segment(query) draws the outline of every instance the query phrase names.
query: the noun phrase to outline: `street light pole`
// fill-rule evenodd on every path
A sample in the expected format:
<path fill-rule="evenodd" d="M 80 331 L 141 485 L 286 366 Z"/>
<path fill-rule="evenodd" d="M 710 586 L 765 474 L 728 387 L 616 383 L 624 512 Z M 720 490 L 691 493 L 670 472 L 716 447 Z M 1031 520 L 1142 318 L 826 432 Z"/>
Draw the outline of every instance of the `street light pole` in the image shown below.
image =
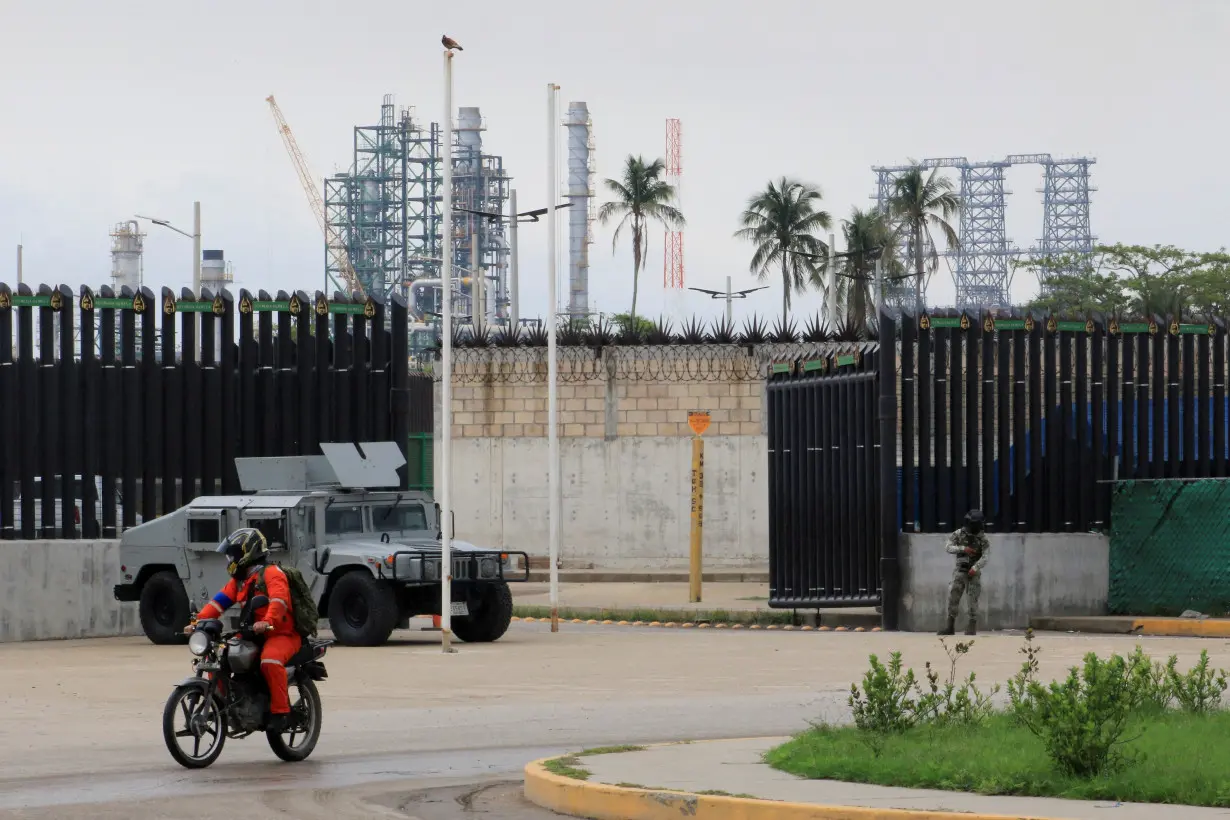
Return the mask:
<path fill-rule="evenodd" d="M 557 387 L 558 369 L 556 344 L 557 230 L 556 210 L 552 207 L 558 195 L 556 174 L 557 160 L 557 102 L 559 86 L 549 82 L 548 87 L 548 238 L 548 372 L 549 516 L 549 556 L 551 632 L 558 632 L 558 569 L 560 517 L 560 481 L 557 406 Z"/>
<path fill-rule="evenodd" d="M 201 240 L 201 220 L 200 201 L 194 201 L 194 226 L 193 235 L 194 253 L 193 276 L 193 293 L 196 298 L 200 298 L 201 290 L 202 255 Z"/>
<path fill-rule="evenodd" d="M 517 202 L 517 193 L 515 189 L 511 189 L 509 198 L 510 208 L 510 268 L 510 327 L 513 333 L 517 333 L 520 318 L 519 305 L 518 233 Z"/>
<path fill-rule="evenodd" d="M 452 581 L 451 544 L 452 509 L 451 505 L 452 405 L 452 314 L 451 295 L 452 273 L 452 191 L 453 179 L 452 156 L 452 69 L 453 51 L 447 48 L 444 53 L 445 88 L 444 93 L 445 114 L 443 128 L 443 202 L 442 305 L 442 431 L 443 447 L 441 455 L 441 569 L 441 611 L 440 615 L 442 651 L 446 653 L 457 652 L 451 646 L 451 585 Z"/>

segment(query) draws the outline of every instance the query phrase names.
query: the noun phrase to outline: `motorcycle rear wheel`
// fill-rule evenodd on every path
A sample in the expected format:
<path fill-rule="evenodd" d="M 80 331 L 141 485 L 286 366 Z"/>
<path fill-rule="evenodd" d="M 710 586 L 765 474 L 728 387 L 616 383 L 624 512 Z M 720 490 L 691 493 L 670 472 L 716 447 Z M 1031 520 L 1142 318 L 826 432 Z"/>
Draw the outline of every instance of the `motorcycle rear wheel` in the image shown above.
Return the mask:
<path fill-rule="evenodd" d="M 281 759 L 288 762 L 298 762 L 304 760 L 312 753 L 319 739 L 322 719 L 322 709 L 319 692 L 311 678 L 303 677 L 295 681 L 291 681 L 291 688 L 297 687 L 299 691 L 299 700 L 291 705 L 291 721 L 285 730 L 279 733 L 269 729 L 266 733 L 269 744 L 274 753 Z"/>
<path fill-rule="evenodd" d="M 205 692 L 198 686 L 179 686 L 172 693 L 165 704 L 162 724 L 164 741 L 172 757 L 181 765 L 190 769 L 199 769 L 209 767 L 221 754 L 227 735 L 227 724 L 226 715 L 217 700 L 212 698 L 208 704 L 201 704 Z M 180 747 L 179 739 L 191 740 L 191 752 Z M 210 745 L 202 753 L 201 746 L 207 739 Z M 177 727 L 177 718 L 181 718 L 183 725 Z"/>

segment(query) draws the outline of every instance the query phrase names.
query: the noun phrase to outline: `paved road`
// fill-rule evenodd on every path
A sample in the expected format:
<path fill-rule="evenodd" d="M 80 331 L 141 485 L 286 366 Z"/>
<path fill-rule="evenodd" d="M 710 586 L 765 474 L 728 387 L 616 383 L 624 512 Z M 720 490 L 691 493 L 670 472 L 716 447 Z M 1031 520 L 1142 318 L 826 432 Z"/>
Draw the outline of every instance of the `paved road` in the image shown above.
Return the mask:
<path fill-rule="evenodd" d="M 0 818 L 181 817 L 208 820 L 213 803 L 230 820 L 241 805 L 261 807 L 265 817 L 371 817 L 373 795 L 382 795 L 391 817 L 469 817 L 446 790 L 515 779 L 529 759 L 590 746 L 632 742 L 789 734 L 817 718 L 841 720 L 850 682 L 861 677 L 869 651 L 884 657 L 895 648 L 916 668 L 945 660 L 934 636 L 874 633 L 728 632 L 566 625 L 554 636 L 541 624 L 515 624 L 503 641 L 489 645 L 462 645 L 455 656 L 440 653 L 435 633 L 399 633 L 392 645 L 369 649 L 334 647 L 327 657 L 331 678 L 321 686 L 326 709 L 322 739 L 312 759 L 300 765 L 280 764 L 260 738 L 229 742 L 219 762 L 204 772 L 189 772 L 172 763 L 161 741 L 161 707 L 171 687 L 187 674 L 189 655 L 183 647 L 154 647 L 142 638 L 0 645 Z M 1136 641 L 1116 636 L 1043 636 L 1043 673 L 1057 676 L 1089 650 L 1130 652 Z M 992 635 L 979 638 L 963 669 L 977 669 L 981 681 L 1003 681 L 1019 667 L 1020 636 Z M 1206 647 L 1217 665 L 1230 666 L 1230 649 L 1225 641 L 1157 638 L 1139 641 L 1156 657 L 1178 652 L 1186 665 Z M 435 799 L 409 795 L 433 788 Z M 492 814 L 514 817 L 512 805 Z"/>

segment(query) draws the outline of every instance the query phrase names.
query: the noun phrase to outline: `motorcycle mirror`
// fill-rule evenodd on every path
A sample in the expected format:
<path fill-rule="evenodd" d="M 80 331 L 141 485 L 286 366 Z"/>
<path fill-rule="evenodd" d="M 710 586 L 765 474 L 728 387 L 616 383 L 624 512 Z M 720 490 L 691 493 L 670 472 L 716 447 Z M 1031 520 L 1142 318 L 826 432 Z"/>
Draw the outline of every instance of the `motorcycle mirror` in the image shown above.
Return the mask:
<path fill-rule="evenodd" d="M 316 569 L 318 574 L 325 574 L 325 568 L 330 556 L 330 548 L 326 547 L 318 553 Z"/>
<path fill-rule="evenodd" d="M 252 599 L 252 609 L 257 610 L 265 607 L 269 605 L 269 600 L 267 596 L 259 595 Z"/>

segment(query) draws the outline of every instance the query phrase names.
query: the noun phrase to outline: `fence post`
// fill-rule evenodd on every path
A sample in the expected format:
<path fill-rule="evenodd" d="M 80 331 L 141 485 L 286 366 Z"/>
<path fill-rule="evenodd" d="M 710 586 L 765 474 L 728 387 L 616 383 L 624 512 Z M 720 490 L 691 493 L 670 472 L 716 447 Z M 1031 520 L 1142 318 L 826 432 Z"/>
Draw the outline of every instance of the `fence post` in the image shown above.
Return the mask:
<path fill-rule="evenodd" d="M 0 401 L 0 429 L 11 431 L 17 429 L 16 406 L 19 402 L 10 397 L 18 397 L 16 367 L 14 363 L 12 331 L 13 327 L 12 292 L 7 285 L 0 283 L 0 396 L 7 397 L 6 401 Z M 14 507 L 14 483 L 16 478 L 11 466 L 19 463 L 18 453 L 21 438 L 10 435 L 0 436 L 0 539 L 9 540 L 16 538 Z"/>
<path fill-rule="evenodd" d="M 178 487 L 179 464 L 184 443 L 182 424 L 182 390 L 180 369 L 177 362 L 176 323 L 178 311 L 177 302 L 171 289 L 162 287 L 161 381 L 164 393 L 162 436 L 163 455 L 162 470 L 162 503 L 163 515 L 172 512 L 180 507 Z"/>
<path fill-rule="evenodd" d="M 219 391 L 216 346 L 216 325 L 217 317 L 214 312 L 201 314 L 201 365 L 202 439 L 200 471 L 200 496 L 216 495 L 217 489 L 215 481 L 219 475 L 216 467 L 218 451 L 221 443 L 220 422 L 221 403 Z M 214 295 L 207 287 L 202 290 L 203 300 L 214 301 Z"/>
<path fill-rule="evenodd" d="M 41 301 L 39 308 L 39 357 L 37 379 L 39 429 L 36 439 L 38 450 L 38 474 L 41 478 L 41 527 L 39 538 L 52 539 L 57 537 L 55 524 L 59 462 L 60 443 L 54 422 L 59 413 L 58 386 L 56 379 L 56 368 L 54 312 L 50 301 L 52 290 L 44 284 L 39 286 L 38 295 Z"/>
<path fill-rule="evenodd" d="M 140 388 L 136 359 L 136 318 L 145 308 L 143 297 L 124 285 L 119 293 L 132 305 L 121 313 L 120 343 L 121 351 L 121 370 L 123 401 L 120 418 L 123 432 L 120 440 L 122 477 L 120 502 L 122 506 L 121 531 L 135 526 L 138 506 L 137 479 L 141 419 Z"/>
<path fill-rule="evenodd" d="M 336 413 L 334 428 L 335 439 L 339 441 L 355 441 L 351 414 L 353 346 L 353 338 L 349 330 L 348 313 L 343 311 L 350 306 L 351 301 L 339 292 L 335 296 L 333 307 L 339 311 L 334 314 L 333 352 L 334 404 Z"/>
<path fill-rule="evenodd" d="M 122 409 L 123 404 L 121 376 L 117 360 L 116 310 L 113 306 L 117 298 L 112 288 L 104 285 L 100 290 L 100 298 L 104 301 L 101 308 L 96 300 L 95 309 L 102 311 L 99 318 L 101 363 L 99 374 L 101 385 L 95 406 L 101 420 L 101 432 L 99 472 L 102 486 L 102 538 L 109 539 L 117 537 L 119 532 L 117 487 L 123 434 Z"/>
<path fill-rule="evenodd" d="M 129 444 L 138 448 L 142 458 L 142 511 L 143 521 L 150 521 L 158 516 L 157 481 L 158 466 L 161 460 L 162 439 L 159 382 L 157 366 L 157 340 L 156 327 L 158 307 L 153 291 L 143 286 L 140 292 L 145 306 L 141 316 L 141 390 L 145 398 L 144 419 L 139 438 Z"/>
<path fill-rule="evenodd" d="M 315 341 L 313 336 L 312 303 L 304 291 L 296 291 L 292 296 L 291 308 L 296 320 L 295 343 L 295 364 L 297 371 L 299 422 L 299 455 L 314 455 L 319 452 L 314 421 L 317 411 L 314 399 Z"/>
<path fill-rule="evenodd" d="M 219 371 L 221 410 L 219 422 L 221 441 L 220 453 L 221 463 L 219 476 L 223 493 L 235 494 L 240 491 L 238 476 L 235 460 L 237 447 L 236 374 L 237 347 L 234 342 L 235 336 L 235 305 L 233 294 L 224 287 L 215 303 L 215 309 L 221 309 L 217 321 L 220 325 Z"/>
<path fill-rule="evenodd" d="M 334 426 L 332 416 L 332 395 L 335 385 L 330 375 L 334 366 L 328 303 L 324 293 L 316 290 L 314 303 L 315 321 L 316 325 L 315 344 L 316 381 L 315 388 L 316 397 L 318 402 L 316 441 L 312 444 L 314 453 L 318 442 L 334 442 Z"/>
<path fill-rule="evenodd" d="M 1227 418 L 1226 395 L 1225 351 L 1227 336 L 1225 323 L 1220 317 L 1214 320 L 1215 334 L 1212 339 L 1213 353 L 1213 400 L 1214 404 L 1213 447 L 1214 457 L 1213 476 L 1224 477 L 1226 473 L 1226 449 L 1227 439 L 1226 424 Z"/>
<path fill-rule="evenodd" d="M 878 361 L 879 369 L 879 403 L 880 445 L 879 460 L 880 508 L 882 628 L 892 632 L 899 628 L 900 571 L 899 554 L 900 535 L 897 525 L 897 484 L 895 480 L 896 464 L 897 414 L 896 377 L 896 328 L 894 320 L 886 313 L 881 313 L 878 319 L 880 346 Z"/>
<path fill-rule="evenodd" d="M 400 486 L 404 489 L 409 487 L 409 454 L 408 450 L 409 430 L 409 367 L 408 311 L 407 302 L 401 294 L 393 293 L 391 301 L 391 328 L 390 351 L 392 434 L 408 463 L 399 469 Z M 429 389 L 427 399 L 430 407 L 432 396 Z"/>
<path fill-rule="evenodd" d="M 368 334 L 370 326 L 368 314 L 374 315 L 374 304 L 370 297 L 362 303 L 363 311 L 352 315 L 353 339 L 353 365 L 351 381 L 352 399 L 352 425 L 355 441 L 371 441 L 370 391 L 371 347 Z"/>
<path fill-rule="evenodd" d="M 277 315 L 278 328 L 277 335 L 276 381 L 277 385 L 280 434 L 278 445 L 278 455 L 289 455 L 298 452 L 298 430 L 299 415 L 296 403 L 296 390 L 297 371 L 294 366 L 295 345 L 292 314 L 289 309 L 291 298 L 287 291 L 278 291 L 277 300 L 280 304 Z"/>
<path fill-rule="evenodd" d="M 82 486 L 81 534 L 83 538 L 94 539 L 102 537 L 98 518 L 97 510 L 100 499 L 96 484 L 99 468 L 101 442 L 99 432 L 99 375 L 95 322 L 95 297 L 89 287 L 83 285 L 80 289 L 80 308 L 81 338 L 80 347 L 81 365 L 79 375 L 81 390 L 81 464 Z M 0 384 L 0 395 L 4 388 Z"/>
<path fill-rule="evenodd" d="M 183 404 L 183 456 L 181 480 L 183 502 L 187 504 L 198 496 L 203 460 L 203 420 L 202 373 L 200 365 L 198 324 L 203 327 L 205 314 L 212 313 L 212 302 L 209 310 L 201 313 L 199 323 L 197 312 L 182 312 L 182 318 Z M 185 287 L 180 293 L 185 300 L 206 301 Z"/>
<path fill-rule="evenodd" d="M 58 364 L 60 380 L 60 429 L 55 433 L 60 440 L 61 538 L 76 539 L 79 533 L 75 516 L 78 511 L 76 504 L 76 477 L 81 471 L 80 417 L 82 400 L 77 373 L 73 291 L 66 286 L 58 288 L 59 305 L 55 308 L 60 314 L 60 354 Z M 82 485 L 82 503 L 84 503 L 85 489 Z"/>

